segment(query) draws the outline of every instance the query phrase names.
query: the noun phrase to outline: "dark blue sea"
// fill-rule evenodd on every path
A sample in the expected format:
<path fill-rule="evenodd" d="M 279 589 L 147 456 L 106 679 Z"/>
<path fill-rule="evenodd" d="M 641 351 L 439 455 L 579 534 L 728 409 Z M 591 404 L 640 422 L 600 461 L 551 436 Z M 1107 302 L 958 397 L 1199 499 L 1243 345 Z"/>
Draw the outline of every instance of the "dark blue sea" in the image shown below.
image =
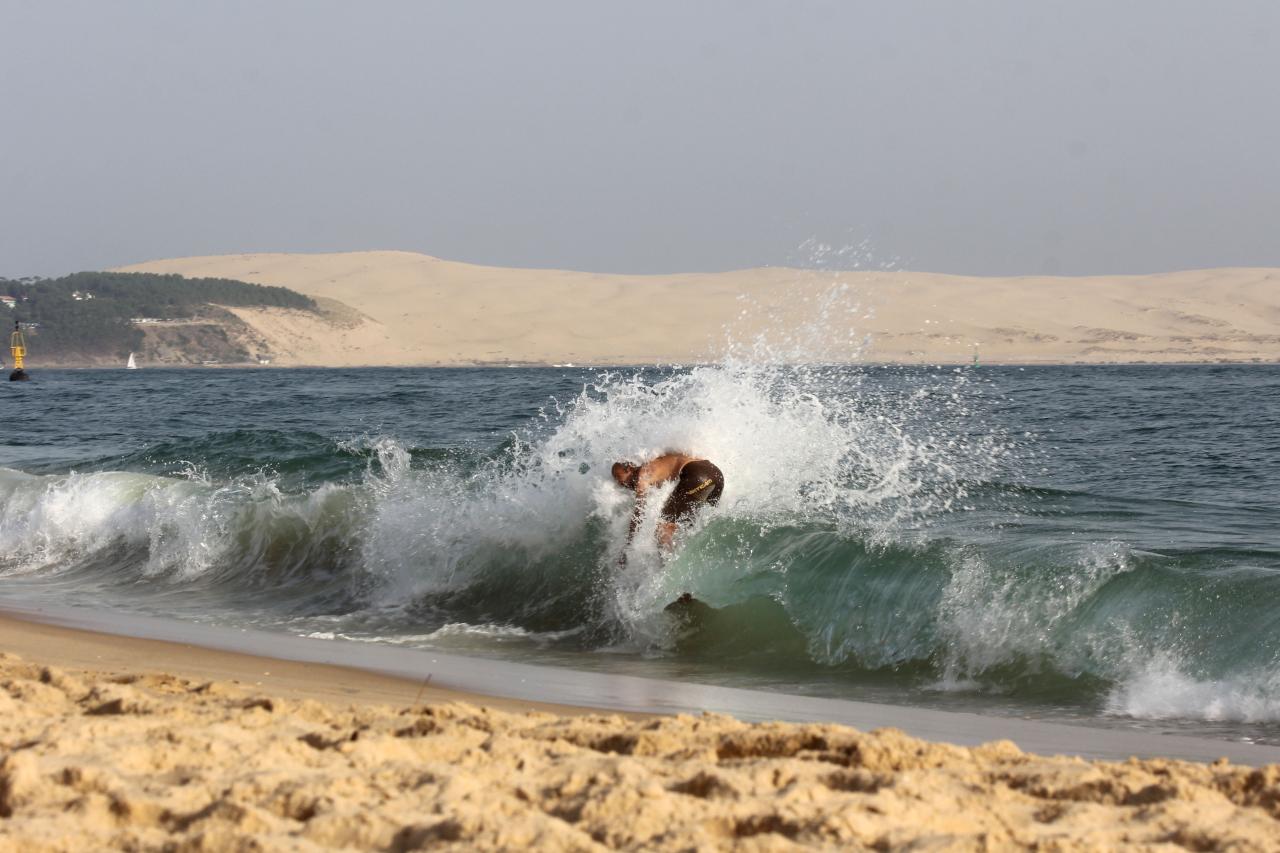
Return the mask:
<path fill-rule="evenodd" d="M 33 381 L 0 386 L 0 599 L 146 614 L 309 637 L 319 644 L 336 638 L 796 693 L 1280 742 L 1280 370 L 1271 366 L 999 367 L 789 366 L 730 361 L 673 369 L 44 370 L 32 365 Z M 724 499 L 682 531 L 671 555 L 653 543 L 658 495 L 628 544 L 631 496 L 611 484 L 609 464 L 680 449 L 713 459 L 726 475 Z M 666 606 L 686 591 L 708 606 L 673 613 Z"/>

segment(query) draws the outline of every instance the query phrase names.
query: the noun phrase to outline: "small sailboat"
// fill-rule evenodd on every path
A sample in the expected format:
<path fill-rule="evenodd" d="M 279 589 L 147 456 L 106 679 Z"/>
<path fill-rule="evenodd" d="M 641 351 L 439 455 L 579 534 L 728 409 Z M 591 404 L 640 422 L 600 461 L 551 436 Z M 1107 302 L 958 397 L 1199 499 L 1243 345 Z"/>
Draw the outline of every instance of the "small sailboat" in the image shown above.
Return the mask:
<path fill-rule="evenodd" d="M 134 353 L 130 352 L 126 365 L 126 369 L 137 369 L 137 365 Z"/>

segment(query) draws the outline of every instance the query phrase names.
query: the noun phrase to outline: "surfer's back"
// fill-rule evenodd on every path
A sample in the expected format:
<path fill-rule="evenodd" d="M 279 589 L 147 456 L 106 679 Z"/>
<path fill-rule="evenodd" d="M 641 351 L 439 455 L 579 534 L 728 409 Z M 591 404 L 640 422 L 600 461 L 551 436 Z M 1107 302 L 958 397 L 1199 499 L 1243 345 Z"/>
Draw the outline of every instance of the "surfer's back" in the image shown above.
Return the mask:
<path fill-rule="evenodd" d="M 700 457 L 677 453 L 669 453 L 656 457 L 645 464 L 640 468 L 639 482 L 646 486 L 667 481 L 677 478 L 685 465 L 694 461 L 699 461 Z"/>

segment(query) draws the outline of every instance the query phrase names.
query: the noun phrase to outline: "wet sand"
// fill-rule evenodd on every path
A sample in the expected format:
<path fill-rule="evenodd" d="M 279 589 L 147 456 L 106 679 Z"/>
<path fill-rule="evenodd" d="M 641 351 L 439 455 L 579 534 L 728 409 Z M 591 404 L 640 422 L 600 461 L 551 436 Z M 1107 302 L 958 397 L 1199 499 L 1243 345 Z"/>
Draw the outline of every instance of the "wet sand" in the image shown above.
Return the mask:
<path fill-rule="evenodd" d="M 1280 845 L 1280 768 L 1153 759 L 1112 762 L 1035 755 L 1004 740 L 970 748 L 918 740 L 895 728 L 868 732 L 826 722 L 743 722 L 723 714 L 632 715 L 477 695 L 451 688 L 448 667 L 436 658 L 442 677 L 430 683 L 316 661 L 292 661 L 157 639 L 138 639 L 9 617 L 0 623 L 0 850 L 160 849 L 501 848 L 788 849 L 801 846 L 954 849 L 1036 847 L 1064 850 L 1149 844 L 1200 849 L 1274 849 Z M 993 731 L 1067 730 L 1087 745 L 1094 729 L 992 719 Z M 973 738 L 971 715 L 935 713 L 935 724 L 952 726 L 957 739 Z M 909 710 L 870 705 L 886 720 L 919 724 Z M 489 661 L 469 661 L 474 671 L 496 669 L 509 680 L 515 671 Z M 1274 761 L 1277 750 L 1255 746 L 1242 759 Z M 1196 739 L 1148 737 L 1172 745 Z M 717 700 L 715 689 L 688 693 Z"/>

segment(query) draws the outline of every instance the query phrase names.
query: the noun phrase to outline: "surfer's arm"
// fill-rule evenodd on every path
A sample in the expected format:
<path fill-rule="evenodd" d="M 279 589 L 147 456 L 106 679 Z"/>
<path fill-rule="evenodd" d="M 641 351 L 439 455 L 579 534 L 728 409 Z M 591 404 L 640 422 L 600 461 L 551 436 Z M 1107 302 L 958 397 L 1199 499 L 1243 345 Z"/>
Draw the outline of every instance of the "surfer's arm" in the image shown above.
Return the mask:
<path fill-rule="evenodd" d="M 681 469 L 690 457 L 679 454 L 667 454 L 652 460 L 640 468 L 634 490 L 636 498 L 632 513 L 627 539 L 629 545 L 643 518 L 646 495 L 653 487 L 678 477 Z"/>
<path fill-rule="evenodd" d="M 637 483 L 635 491 L 636 499 L 635 499 L 631 516 L 627 538 L 627 544 L 629 545 L 637 530 L 643 517 L 644 511 L 644 498 L 649 488 L 649 484 L 640 479 Z"/>

